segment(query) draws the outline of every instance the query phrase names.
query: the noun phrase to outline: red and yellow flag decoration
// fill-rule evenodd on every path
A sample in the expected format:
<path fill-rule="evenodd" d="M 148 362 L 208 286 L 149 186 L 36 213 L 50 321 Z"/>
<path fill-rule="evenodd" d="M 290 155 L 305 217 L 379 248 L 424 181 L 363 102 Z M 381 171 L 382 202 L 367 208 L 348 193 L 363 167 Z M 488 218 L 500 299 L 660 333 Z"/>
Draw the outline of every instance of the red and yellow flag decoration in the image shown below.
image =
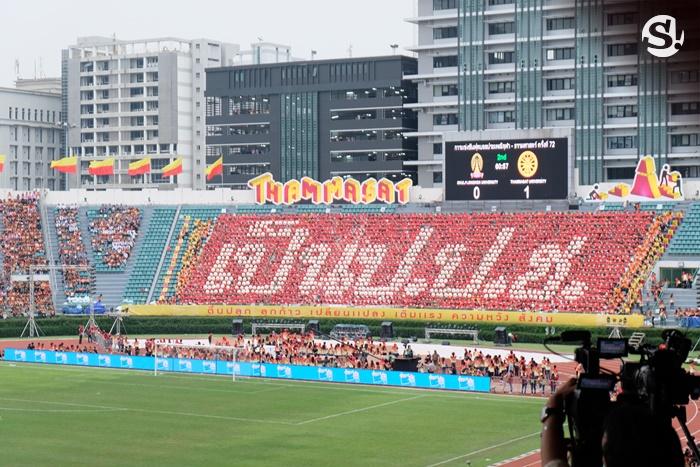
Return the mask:
<path fill-rule="evenodd" d="M 6 158 L 6 156 L 2 154 L 0 154 L 0 173 L 4 171 L 4 167 Z"/>
<path fill-rule="evenodd" d="M 62 173 L 66 173 L 75 174 L 77 171 L 77 166 L 78 160 L 77 156 L 69 156 L 58 160 L 52 161 L 50 167 Z"/>
<path fill-rule="evenodd" d="M 103 176 L 114 175 L 114 158 L 109 158 L 99 161 L 91 161 L 87 172 L 91 175 Z"/>
<path fill-rule="evenodd" d="M 145 158 L 140 160 L 130 163 L 128 167 L 128 174 L 131 176 L 136 176 L 146 174 L 151 172 L 151 158 Z"/>
<path fill-rule="evenodd" d="M 205 172 L 206 174 L 207 181 L 210 181 L 217 176 L 222 175 L 223 171 L 223 156 L 214 162 L 214 163 L 207 167 Z"/>
<path fill-rule="evenodd" d="M 164 177 L 175 176 L 183 172 L 183 162 L 182 158 L 178 158 L 167 165 L 163 167 L 162 176 Z"/>

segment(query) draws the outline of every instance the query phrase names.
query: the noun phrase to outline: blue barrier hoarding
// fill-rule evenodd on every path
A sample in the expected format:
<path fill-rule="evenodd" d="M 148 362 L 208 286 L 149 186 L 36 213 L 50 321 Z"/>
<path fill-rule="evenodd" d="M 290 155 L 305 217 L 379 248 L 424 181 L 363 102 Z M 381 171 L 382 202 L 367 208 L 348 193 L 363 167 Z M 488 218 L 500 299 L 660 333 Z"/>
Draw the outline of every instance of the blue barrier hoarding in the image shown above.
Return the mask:
<path fill-rule="evenodd" d="M 153 370 L 156 364 L 158 371 L 220 375 L 231 375 L 235 371 L 236 375 L 248 377 L 258 377 L 356 384 L 454 390 L 459 391 L 490 392 L 490 378 L 486 377 L 360 369 L 338 368 L 245 362 L 215 361 L 173 358 L 135 356 L 38 350 L 22 350 L 7 348 L 5 352 L 5 361 L 124 369 Z"/>

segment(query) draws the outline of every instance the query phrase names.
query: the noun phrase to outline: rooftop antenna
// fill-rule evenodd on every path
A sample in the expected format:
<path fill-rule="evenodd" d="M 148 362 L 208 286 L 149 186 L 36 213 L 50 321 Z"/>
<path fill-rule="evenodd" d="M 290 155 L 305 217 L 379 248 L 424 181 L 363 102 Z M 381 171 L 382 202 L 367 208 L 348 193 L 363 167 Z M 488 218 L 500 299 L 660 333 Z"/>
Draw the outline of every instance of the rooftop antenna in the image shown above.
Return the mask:
<path fill-rule="evenodd" d="M 15 61 L 15 71 L 16 79 L 20 79 L 20 64 L 19 59 L 16 58 Z"/>
<path fill-rule="evenodd" d="M 347 51 L 348 51 L 348 57 L 351 58 L 352 58 L 352 52 L 353 48 L 352 44 L 349 44 Z"/>

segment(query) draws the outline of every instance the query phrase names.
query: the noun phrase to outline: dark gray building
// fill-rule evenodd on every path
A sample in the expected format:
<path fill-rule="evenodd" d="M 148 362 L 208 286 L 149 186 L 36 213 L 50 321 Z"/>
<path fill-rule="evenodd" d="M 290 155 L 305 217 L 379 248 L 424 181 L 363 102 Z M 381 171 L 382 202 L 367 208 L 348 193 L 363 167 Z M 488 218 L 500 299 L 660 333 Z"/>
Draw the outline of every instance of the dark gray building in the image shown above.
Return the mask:
<path fill-rule="evenodd" d="M 417 160 L 416 139 L 406 139 L 403 133 L 416 131 L 415 113 L 403 106 L 416 102 L 416 85 L 403 77 L 416 73 L 417 61 L 403 55 L 215 68 L 207 69 L 206 104 L 206 160 L 209 165 L 222 156 L 224 164 L 223 177 L 217 177 L 207 183 L 209 188 L 224 186 L 241 189 L 245 187 L 248 180 L 262 173 L 272 172 L 277 180 L 284 181 L 305 176 L 323 180 L 333 176 L 351 176 L 361 181 L 369 177 L 396 179 L 415 176 L 415 167 L 404 163 Z"/>

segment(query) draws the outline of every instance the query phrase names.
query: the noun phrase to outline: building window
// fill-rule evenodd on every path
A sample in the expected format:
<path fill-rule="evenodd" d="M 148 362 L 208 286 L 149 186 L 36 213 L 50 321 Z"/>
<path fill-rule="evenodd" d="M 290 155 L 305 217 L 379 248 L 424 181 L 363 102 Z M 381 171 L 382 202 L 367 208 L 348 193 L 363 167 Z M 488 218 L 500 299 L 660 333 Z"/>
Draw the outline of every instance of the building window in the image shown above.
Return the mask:
<path fill-rule="evenodd" d="M 575 55 L 575 47 L 565 47 L 563 48 L 556 48 L 547 50 L 547 60 L 569 60 L 574 59 Z"/>
<path fill-rule="evenodd" d="M 700 134 L 677 134 L 675 135 L 671 135 L 671 146 L 677 147 L 699 146 L 700 138 Z"/>
<path fill-rule="evenodd" d="M 638 105 L 618 105 L 614 106 L 607 106 L 607 118 L 626 118 L 637 117 L 638 111 Z"/>
<path fill-rule="evenodd" d="M 628 12 L 626 13 L 616 13 L 608 14 L 608 26 L 614 26 L 630 24 L 636 24 L 636 17 L 635 13 Z"/>
<path fill-rule="evenodd" d="M 456 113 L 444 113 L 440 114 L 433 114 L 433 124 L 437 126 L 448 125 L 458 125 L 458 117 Z"/>
<path fill-rule="evenodd" d="M 511 123 L 515 122 L 515 115 L 514 111 L 494 111 L 492 112 L 488 112 L 488 119 L 489 123 L 495 124 L 500 123 Z"/>
<path fill-rule="evenodd" d="M 612 150 L 617 149 L 630 149 L 637 148 L 637 136 L 617 136 L 615 137 L 610 137 L 606 138 L 607 148 Z"/>
<path fill-rule="evenodd" d="M 638 51 L 637 43 L 626 43 L 624 44 L 610 44 L 607 46 L 608 56 L 611 57 L 617 56 L 636 55 Z"/>
<path fill-rule="evenodd" d="M 457 0 L 433 0 L 433 9 L 434 11 L 450 9 L 456 9 L 457 7 Z"/>
<path fill-rule="evenodd" d="M 455 84 L 451 84 L 449 85 L 437 85 L 433 87 L 433 94 L 435 97 L 454 96 L 458 96 L 458 86 Z"/>
<path fill-rule="evenodd" d="M 571 120 L 575 119 L 575 108 L 558 108 L 556 109 L 546 109 L 546 119 L 552 121 Z"/>
<path fill-rule="evenodd" d="M 456 38 L 458 35 L 458 28 L 455 26 L 450 26 L 448 27 L 441 27 L 433 29 L 433 38 L 437 40 L 440 39 L 445 39 Z"/>
<path fill-rule="evenodd" d="M 638 82 L 637 74 L 616 74 L 614 75 L 608 75 L 607 80 L 608 87 L 620 87 L 637 86 Z"/>
<path fill-rule="evenodd" d="M 510 22 L 489 23 L 488 25 L 489 35 L 513 34 L 515 30 L 514 22 Z"/>
<path fill-rule="evenodd" d="M 514 81 L 501 81 L 497 82 L 488 82 L 488 92 L 492 94 L 501 93 L 511 93 L 515 92 L 515 88 Z"/>
<path fill-rule="evenodd" d="M 442 154 L 442 143 L 433 143 L 433 153 L 434 155 L 438 155 Z"/>
<path fill-rule="evenodd" d="M 697 83 L 699 80 L 699 74 L 698 70 L 689 70 L 685 71 L 678 71 L 672 72 L 671 77 L 671 81 L 674 83 Z"/>
<path fill-rule="evenodd" d="M 683 115 L 700 114 L 700 102 L 685 102 L 683 103 L 673 103 L 671 106 L 671 113 L 674 115 Z"/>
<path fill-rule="evenodd" d="M 436 184 L 442 184 L 443 182 L 443 175 L 442 171 L 435 171 L 437 172 L 433 172 L 433 183 Z"/>
<path fill-rule="evenodd" d="M 573 89 L 575 85 L 575 78 L 553 78 L 546 80 L 546 87 L 548 91 L 552 91 L 567 90 Z"/>
<path fill-rule="evenodd" d="M 514 51 L 500 51 L 498 52 L 491 52 L 487 54 L 488 64 L 506 64 L 513 63 L 514 59 Z"/>
<path fill-rule="evenodd" d="M 433 57 L 433 68 L 458 67 L 458 58 L 455 54 L 454 56 L 447 56 Z"/>
<path fill-rule="evenodd" d="M 575 17 L 564 17 L 562 18 L 551 18 L 546 20 L 546 27 L 548 31 L 558 30 L 575 29 Z"/>
<path fill-rule="evenodd" d="M 607 168 L 607 180 L 630 180 L 634 178 L 635 174 L 635 167 L 617 167 L 613 168 Z"/>
<path fill-rule="evenodd" d="M 488 0 L 489 7 L 490 6 L 501 5 L 514 4 L 515 2 L 515 0 Z"/>

